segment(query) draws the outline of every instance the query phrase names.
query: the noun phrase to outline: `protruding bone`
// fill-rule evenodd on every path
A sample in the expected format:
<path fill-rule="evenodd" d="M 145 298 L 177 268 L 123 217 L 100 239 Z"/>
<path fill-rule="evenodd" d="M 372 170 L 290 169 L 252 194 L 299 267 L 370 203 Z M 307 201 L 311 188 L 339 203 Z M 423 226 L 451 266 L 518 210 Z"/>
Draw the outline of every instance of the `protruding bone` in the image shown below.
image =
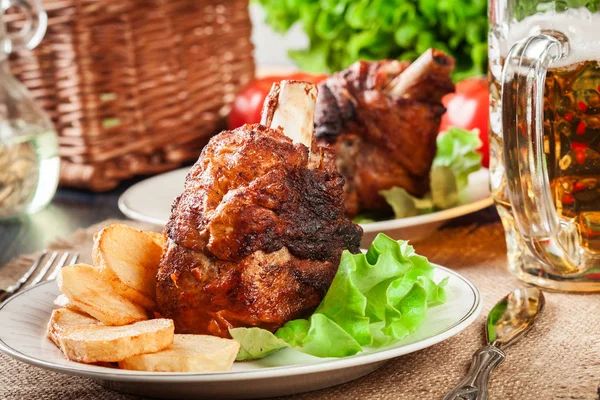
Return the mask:
<path fill-rule="evenodd" d="M 435 49 L 429 49 L 424 53 L 399 75 L 393 79 L 384 91 L 389 97 L 408 97 L 418 100 L 423 100 L 431 102 L 438 102 L 446 93 L 454 91 L 454 86 L 449 77 L 455 65 L 454 59 L 443 52 Z"/>
<path fill-rule="evenodd" d="M 273 128 L 281 127 L 286 136 L 292 139 L 294 143 L 302 143 L 311 151 L 314 129 L 314 113 L 316 104 L 317 92 L 317 86 L 308 82 L 292 80 L 284 80 L 278 83 L 274 83 L 264 103 L 261 116 L 261 124 Z"/>

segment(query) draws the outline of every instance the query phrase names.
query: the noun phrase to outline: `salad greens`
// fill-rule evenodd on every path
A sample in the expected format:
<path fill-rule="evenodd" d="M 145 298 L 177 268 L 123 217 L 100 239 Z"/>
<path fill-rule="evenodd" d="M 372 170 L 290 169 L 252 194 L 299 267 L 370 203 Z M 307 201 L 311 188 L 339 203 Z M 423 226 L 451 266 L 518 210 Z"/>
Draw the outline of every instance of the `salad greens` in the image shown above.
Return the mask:
<path fill-rule="evenodd" d="M 518 21 L 537 13 L 550 11 L 563 12 L 569 9 L 576 9 L 581 7 L 585 7 L 593 13 L 600 10 L 600 0 L 563 0 L 556 2 L 541 2 L 538 0 L 520 0 L 515 3 L 514 16 Z"/>
<path fill-rule="evenodd" d="M 389 58 L 413 60 L 429 48 L 433 47 L 445 51 L 455 57 L 457 62 L 453 77 L 458 80 L 471 76 L 484 74 L 487 66 L 487 39 L 488 21 L 486 0 L 279 0 L 257 0 L 266 12 L 266 21 L 276 32 L 285 33 L 295 24 L 299 23 L 307 35 L 310 43 L 308 49 L 292 50 L 288 53 L 301 69 L 311 72 L 329 72 L 341 70 L 358 59 L 377 60 Z"/>
<path fill-rule="evenodd" d="M 392 208 L 396 218 L 403 218 L 449 208 L 457 204 L 460 199 L 460 193 L 468 185 L 468 175 L 479 170 L 481 166 L 481 154 L 475 151 L 482 145 L 477 130 L 469 131 L 458 128 L 451 128 L 446 132 L 439 134 L 437 138 L 437 151 L 430 174 L 430 192 L 421 199 L 410 195 L 404 188 L 395 187 L 379 192 Z M 367 222 L 363 220 L 359 222 Z"/>
<path fill-rule="evenodd" d="M 480 169 L 482 155 L 476 151 L 482 144 L 477 130 L 472 131 L 468 131 L 458 128 L 451 128 L 446 132 L 441 133 L 437 138 L 437 152 L 433 162 L 433 167 L 444 166 L 450 168 L 456 178 L 459 189 L 466 187 L 468 183 L 468 175 Z"/>
<path fill-rule="evenodd" d="M 363 346 L 380 347 L 402 339 L 417 329 L 425 319 L 427 308 L 445 302 L 446 296 L 444 288 L 446 280 L 436 284 L 432 279 L 435 267 L 424 257 L 417 255 L 407 241 L 396 241 L 383 234 L 378 234 L 366 254 L 352 254 L 347 251 L 343 252 L 338 270 L 329 289 L 321 303 L 309 318 L 290 321 L 274 333 L 258 328 L 238 328 L 230 329 L 231 336 L 242 345 L 237 360 L 262 358 L 284 347 L 289 347 L 319 357 L 341 357 L 353 355 L 363 350 Z"/>
<path fill-rule="evenodd" d="M 290 346 L 283 340 L 278 338 L 269 331 L 255 327 L 251 328 L 235 329 L 232 330 L 232 337 L 241 344 L 236 360 L 241 361 L 255 359 L 265 357 L 282 348 Z"/>

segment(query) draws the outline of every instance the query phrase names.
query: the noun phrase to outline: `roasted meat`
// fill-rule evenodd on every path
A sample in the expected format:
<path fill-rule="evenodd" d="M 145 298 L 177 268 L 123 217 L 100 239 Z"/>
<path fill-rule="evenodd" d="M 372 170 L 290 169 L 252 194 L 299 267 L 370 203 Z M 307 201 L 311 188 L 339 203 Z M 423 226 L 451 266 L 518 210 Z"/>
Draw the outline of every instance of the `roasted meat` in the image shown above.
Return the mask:
<path fill-rule="evenodd" d="M 360 60 L 348 68 L 333 75 L 319 84 L 319 92 L 315 114 L 315 132 L 320 144 L 328 144 L 337 156 L 337 169 L 346 179 L 345 189 L 346 211 L 348 215 L 353 216 L 361 212 L 380 212 L 390 208 L 378 191 L 396 186 L 404 188 L 413 195 L 421 197 L 429 190 L 429 173 L 436 150 L 436 139 L 442 114 L 446 111 L 440 99 L 455 89 L 450 76 L 454 66 L 454 60 L 441 51 L 429 50 L 413 63 L 390 60 L 370 62 Z"/>
<path fill-rule="evenodd" d="M 183 193 L 175 200 L 166 230 L 168 242 L 157 277 L 157 301 L 162 315 L 175 321 L 176 331 L 180 333 L 201 333 L 227 337 L 229 327 L 256 326 L 274 331 L 289 320 L 306 316 L 316 309 L 335 275 L 343 249 L 358 253 L 362 230 L 344 215 L 343 191 L 344 179 L 338 174 L 331 150 L 318 147 L 313 137 L 313 119 L 316 96 L 316 86 L 302 82 L 285 82 L 276 85 L 264 104 L 262 124 L 247 125 L 232 131 L 225 131 L 212 138 L 187 176 Z"/>

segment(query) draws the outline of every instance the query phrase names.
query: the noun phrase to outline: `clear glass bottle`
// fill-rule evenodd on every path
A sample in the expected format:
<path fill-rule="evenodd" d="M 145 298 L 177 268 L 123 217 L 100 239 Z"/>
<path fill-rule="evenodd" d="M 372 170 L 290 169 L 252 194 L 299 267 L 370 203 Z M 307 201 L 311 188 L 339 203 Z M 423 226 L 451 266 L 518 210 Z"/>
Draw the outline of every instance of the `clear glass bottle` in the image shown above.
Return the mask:
<path fill-rule="evenodd" d="M 9 219 L 40 210 L 49 203 L 56 191 L 60 166 L 57 135 L 49 117 L 35 102 L 28 90 L 11 73 L 8 63 L 8 53 L 23 47 L 32 49 L 39 43 L 45 31 L 47 19 L 39 1 L 10 0 L 1 2 L 3 14 L 9 7 L 17 6 L 24 12 L 28 20 L 24 29 L 14 34 L 6 33 L 4 23 L 0 19 L 0 38 L 2 45 L 0 53 L 0 219 Z"/>

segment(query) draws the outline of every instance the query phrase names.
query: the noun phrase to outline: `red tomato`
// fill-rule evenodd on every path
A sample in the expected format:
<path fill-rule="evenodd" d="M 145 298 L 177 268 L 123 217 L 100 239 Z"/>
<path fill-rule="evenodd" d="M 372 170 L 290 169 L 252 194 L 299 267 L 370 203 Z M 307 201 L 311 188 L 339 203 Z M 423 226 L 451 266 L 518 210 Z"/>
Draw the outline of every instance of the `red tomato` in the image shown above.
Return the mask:
<path fill-rule="evenodd" d="M 251 81 L 247 86 L 238 93 L 232 105 L 228 123 L 229 129 L 234 129 L 241 126 L 246 123 L 256 123 L 260 122 L 260 116 L 262 107 L 265 99 L 270 90 L 273 83 L 283 80 L 300 80 L 318 83 L 326 78 L 328 75 L 317 75 L 302 73 L 295 73 L 287 76 L 268 76 Z"/>
<path fill-rule="evenodd" d="M 482 165 L 487 168 L 489 167 L 489 139 L 488 135 L 489 113 L 489 89 L 487 79 L 483 78 L 470 78 L 456 83 L 456 92 L 446 95 L 442 101 L 447 110 L 442 117 L 440 132 L 444 131 L 453 126 L 465 129 L 479 129 L 482 146 L 478 151 L 482 154 Z"/>

